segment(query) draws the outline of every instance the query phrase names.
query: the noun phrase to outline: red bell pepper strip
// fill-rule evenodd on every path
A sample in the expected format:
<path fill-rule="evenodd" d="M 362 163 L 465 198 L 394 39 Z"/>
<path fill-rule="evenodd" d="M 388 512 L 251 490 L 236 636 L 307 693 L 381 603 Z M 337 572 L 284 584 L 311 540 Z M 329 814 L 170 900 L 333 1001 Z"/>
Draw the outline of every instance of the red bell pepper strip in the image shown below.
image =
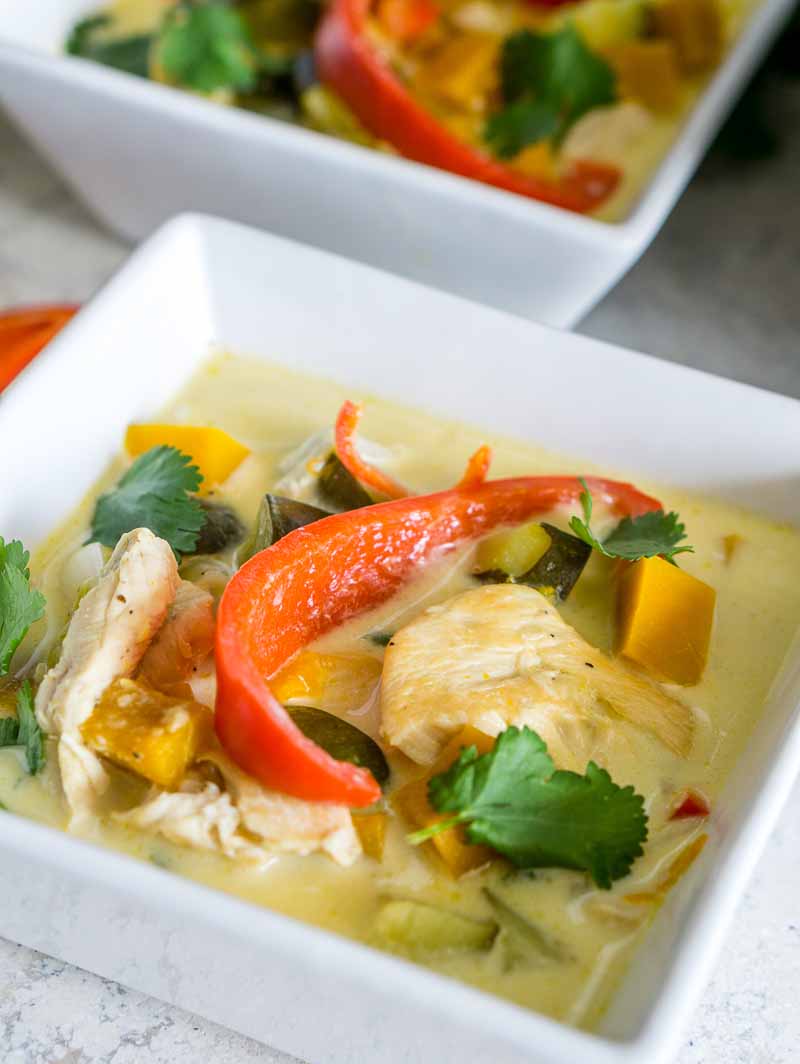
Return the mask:
<path fill-rule="evenodd" d="M 391 499 L 408 497 L 411 493 L 398 482 L 362 458 L 356 447 L 355 436 L 363 412 L 361 406 L 348 400 L 341 407 L 335 424 L 334 443 L 337 456 L 348 471 L 365 486 Z M 470 458 L 464 474 L 456 487 L 461 488 L 473 487 L 485 481 L 491 460 L 491 449 L 483 444 Z"/>
<path fill-rule="evenodd" d="M 79 306 L 64 304 L 16 309 L 0 312 L 0 392 L 8 385 L 77 312 Z"/>
<path fill-rule="evenodd" d="M 560 180 L 550 181 L 525 175 L 498 161 L 486 152 L 459 139 L 414 99 L 368 38 L 366 30 L 371 0 L 333 0 L 318 28 L 315 43 L 315 64 L 320 80 L 340 96 L 367 129 L 376 137 L 389 143 L 408 158 L 532 198 L 581 213 L 590 211 L 607 199 L 619 182 L 621 175 L 617 167 L 589 161 L 577 162 Z"/>
<path fill-rule="evenodd" d="M 292 532 L 248 561 L 231 579 L 219 605 L 216 641 L 217 694 L 215 728 L 223 747 L 239 766 L 268 787 L 302 798 L 361 806 L 373 803 L 381 790 L 368 770 L 335 759 L 302 734 L 271 692 L 268 681 L 302 648 L 341 623 L 386 601 L 401 588 L 425 562 L 500 527 L 521 523 L 560 504 L 576 502 L 584 488 L 576 477 L 564 476 L 504 479 L 425 496 L 403 498 L 331 516 Z M 618 515 L 635 515 L 661 507 L 659 503 L 628 484 L 588 478 L 594 497 L 605 500 Z"/>
<path fill-rule="evenodd" d="M 383 29 L 393 39 L 404 42 L 413 40 L 424 33 L 437 19 L 439 12 L 437 6 L 430 0 L 378 0 L 377 17 Z"/>
<path fill-rule="evenodd" d="M 682 795 L 669 818 L 671 820 L 699 817 L 706 817 L 710 814 L 711 808 L 708 799 L 699 792 L 689 788 Z"/>

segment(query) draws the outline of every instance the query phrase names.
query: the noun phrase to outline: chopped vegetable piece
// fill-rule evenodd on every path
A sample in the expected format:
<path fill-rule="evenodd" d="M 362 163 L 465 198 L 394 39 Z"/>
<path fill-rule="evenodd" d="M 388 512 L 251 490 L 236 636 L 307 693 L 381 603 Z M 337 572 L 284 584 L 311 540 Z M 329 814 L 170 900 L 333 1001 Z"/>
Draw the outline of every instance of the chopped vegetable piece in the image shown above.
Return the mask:
<path fill-rule="evenodd" d="M 393 795 L 392 801 L 396 809 L 418 830 L 427 829 L 445 820 L 444 816 L 433 808 L 428 799 L 428 787 L 431 777 L 449 768 L 458 758 L 461 750 L 466 747 L 474 747 L 482 753 L 487 753 L 494 747 L 494 739 L 471 726 L 466 726 L 445 748 L 435 764 L 425 776 L 404 786 Z M 489 862 L 496 854 L 488 847 L 469 844 L 464 829 L 460 824 L 431 836 L 430 844 L 454 877 L 458 877 Z"/>
<path fill-rule="evenodd" d="M 380 494 L 392 498 L 402 498 L 408 494 L 405 488 L 393 479 L 365 461 L 359 454 L 355 445 L 355 436 L 363 412 L 361 406 L 348 400 L 342 405 L 337 417 L 334 431 L 335 443 L 335 452 L 341 463 L 356 481 L 373 489 Z"/>
<path fill-rule="evenodd" d="M 312 701 L 327 709 L 355 709 L 368 700 L 380 678 L 381 664 L 377 657 L 366 653 L 324 654 L 313 651 L 302 651 L 270 680 L 270 687 L 280 701 L 285 703 L 292 700 Z"/>
<path fill-rule="evenodd" d="M 376 11 L 378 20 L 381 26 L 390 37 L 400 42 L 409 42 L 422 35 L 438 18 L 438 7 L 430 0 L 378 0 Z"/>
<path fill-rule="evenodd" d="M 679 102 L 681 89 L 681 78 L 674 45 L 668 40 L 649 39 L 628 41 L 615 47 L 610 56 L 610 62 L 616 73 L 620 98 L 634 100 L 655 111 L 664 112 L 673 110 Z"/>
<path fill-rule="evenodd" d="M 342 622 L 386 601 L 442 549 L 478 539 L 499 527 L 520 523 L 577 498 L 581 486 L 576 477 L 566 476 L 499 480 L 464 489 L 398 500 L 331 516 L 255 555 L 233 576 L 218 608 L 216 648 L 217 694 L 215 725 L 222 745 L 235 763 L 268 787 L 310 800 L 342 802 L 351 806 L 368 806 L 380 797 L 380 789 L 369 773 L 334 759 L 301 733 L 269 688 L 266 678 L 277 674 L 301 649 Z M 593 480 L 592 486 L 618 513 L 638 514 L 659 506 L 657 501 L 620 482 Z"/>
<path fill-rule="evenodd" d="M 544 180 L 554 180 L 558 171 L 557 156 L 551 144 L 547 141 L 540 141 L 524 148 L 514 156 L 513 163 L 514 169 L 530 176 Z"/>
<path fill-rule="evenodd" d="M 245 527 L 233 509 L 227 506 L 201 499 L 200 505 L 205 513 L 206 519 L 205 523 L 200 531 L 194 552 L 198 554 L 216 554 L 232 547 L 241 542 L 245 535 Z"/>
<path fill-rule="evenodd" d="M 319 473 L 319 490 L 323 500 L 337 512 L 348 511 L 372 505 L 374 500 L 364 489 L 356 478 L 345 466 L 335 452 L 331 452 Z"/>
<path fill-rule="evenodd" d="M 539 966 L 543 963 L 562 962 L 569 958 L 562 944 L 555 940 L 540 927 L 519 913 L 494 889 L 487 887 L 483 892 L 492 908 L 495 917 L 501 929 L 502 943 L 508 968 L 526 965 L 534 965 Z"/>
<path fill-rule="evenodd" d="M 313 130 L 366 146 L 374 146 L 376 142 L 374 137 L 364 128 L 350 109 L 341 101 L 339 97 L 324 86 L 316 83 L 304 89 L 300 97 L 300 103 L 304 120 Z"/>
<path fill-rule="evenodd" d="M 460 481 L 455 485 L 456 489 L 464 490 L 474 488 L 485 482 L 491 464 L 492 454 L 491 448 L 484 444 L 471 455 L 464 473 Z"/>
<path fill-rule="evenodd" d="M 42 349 L 68 322 L 78 310 L 78 306 L 67 304 L 25 308 L 0 312 L 0 393 Z"/>
<path fill-rule="evenodd" d="M 581 3 L 571 6 L 557 16 L 557 20 L 562 26 L 566 20 L 571 21 L 589 48 L 595 52 L 604 53 L 624 42 L 631 41 L 642 36 L 646 28 L 647 7 L 644 0 L 585 0 Z"/>
<path fill-rule="evenodd" d="M 411 836 L 411 842 L 421 842 L 456 824 L 466 824 L 468 842 L 490 846 L 521 868 L 560 867 L 586 871 L 601 888 L 610 889 L 612 881 L 628 874 L 634 859 L 643 853 L 642 846 L 647 837 L 647 818 L 643 798 L 630 787 L 618 787 L 604 769 L 589 761 L 585 775 L 556 769 L 545 744 L 532 729 L 510 727 L 498 737 L 491 752 L 480 755 L 474 746 L 464 750 L 456 763 L 446 772 L 429 780 L 429 802 L 441 813 L 452 813 L 451 817 Z"/>
<path fill-rule="evenodd" d="M 41 592 L 32 588 L 30 582 L 29 555 L 19 540 L 12 540 L 7 543 L 0 536 L 0 678 L 8 673 L 12 657 L 31 625 L 44 615 L 45 599 Z"/>
<path fill-rule="evenodd" d="M 417 956 L 448 951 L 483 950 L 490 947 L 497 933 L 497 923 L 474 919 L 444 908 L 413 900 L 398 900 L 386 901 L 380 908 L 375 921 L 375 932 L 380 941 L 386 946 L 413 956 Z"/>
<path fill-rule="evenodd" d="M 114 26 L 111 16 L 102 14 L 84 18 L 75 24 L 66 43 L 65 49 L 68 54 L 91 60 L 124 72 L 145 78 L 149 77 L 150 56 L 154 38 L 152 34 L 138 34 L 121 37 L 111 36 L 108 31 Z"/>
<path fill-rule="evenodd" d="M 175 553 L 190 553 L 195 549 L 199 533 L 206 521 L 206 516 L 198 500 L 189 495 L 200 487 L 202 476 L 189 457 L 172 446 L 154 446 L 139 457 L 122 477 L 114 490 L 98 497 L 92 520 L 91 539 L 111 548 L 115 547 L 122 535 L 137 528 L 146 527 L 169 543 Z"/>
<path fill-rule="evenodd" d="M 133 680 L 119 678 L 105 691 L 81 730 L 84 741 L 95 752 L 165 789 L 176 789 L 211 730 L 211 713 L 196 702 L 165 696 Z"/>
<path fill-rule="evenodd" d="M 659 679 L 686 685 L 696 684 L 701 679 L 707 660 L 713 623 L 716 594 L 713 588 L 693 576 L 658 557 L 642 559 L 629 567 L 621 576 L 618 587 L 618 649 L 621 654 L 642 666 Z"/>
<path fill-rule="evenodd" d="M 215 485 L 223 483 L 250 453 L 249 449 L 218 428 L 205 426 L 146 424 L 135 424 L 128 427 L 125 439 L 126 450 L 133 458 L 159 446 L 166 446 L 180 451 L 189 456 L 192 462 L 199 470 L 201 477 L 201 494 L 207 494 Z"/>
<path fill-rule="evenodd" d="M 420 76 L 420 86 L 453 105 L 464 108 L 473 108 L 490 88 L 494 79 L 498 53 L 497 37 L 493 34 L 472 32 L 449 37 L 423 65 Z"/>
<path fill-rule="evenodd" d="M 290 532 L 319 520 L 330 515 L 329 511 L 289 498 L 267 493 L 262 500 L 257 518 L 255 535 L 253 541 L 244 553 L 249 557 L 271 546 Z"/>
<path fill-rule="evenodd" d="M 354 813 L 353 818 L 353 824 L 359 837 L 365 855 L 379 862 L 382 861 L 388 824 L 388 814 L 384 812 L 365 813 Z"/>
<path fill-rule="evenodd" d="M 202 93 L 210 93 L 225 89 L 248 91 L 256 86 L 259 61 L 258 52 L 243 16 L 227 4 L 212 1 L 198 4 L 179 3 L 167 10 L 159 33 L 156 62 L 163 68 L 165 80 Z"/>
<path fill-rule="evenodd" d="M 660 555 L 670 561 L 676 553 L 693 552 L 694 548 L 687 545 L 677 546 L 686 536 L 685 527 L 675 512 L 665 513 L 662 509 L 650 511 L 632 517 L 627 515 L 601 543 L 590 530 L 593 508 L 592 496 L 585 480 L 581 479 L 584 489 L 579 499 L 583 510 L 583 520 L 575 516 L 570 519 L 570 527 L 577 536 L 591 547 L 608 557 L 622 558 L 631 561 Z"/>
<path fill-rule="evenodd" d="M 630 893 L 624 896 L 625 901 L 632 904 L 660 904 L 666 895 L 677 883 L 689 869 L 705 847 L 708 837 L 705 833 L 697 837 L 684 848 L 670 864 L 664 877 L 654 891 Z"/>
<path fill-rule="evenodd" d="M 476 567 L 479 572 L 498 570 L 513 578 L 520 577 L 531 569 L 539 561 L 552 544 L 551 538 L 540 523 L 534 522 L 496 533 L 489 537 L 478 545 L 476 556 Z"/>
<path fill-rule="evenodd" d="M 491 116 L 485 131 L 486 140 L 500 158 L 511 158 L 528 145 L 545 139 L 559 145 L 571 126 L 584 114 L 597 107 L 613 103 L 616 97 L 614 72 L 605 60 L 588 48 L 573 24 L 568 24 L 554 33 L 538 34 L 526 29 L 513 34 L 504 40 L 501 58 L 501 86 L 504 109 Z"/>
<path fill-rule="evenodd" d="M 345 761 L 369 770 L 377 782 L 382 785 L 389 779 L 390 771 L 385 756 L 376 742 L 355 726 L 331 713 L 316 708 L 304 706 L 288 707 L 288 713 L 301 732 L 338 761 Z"/>
<path fill-rule="evenodd" d="M 591 548 L 581 540 L 547 523 L 543 523 L 542 528 L 549 537 L 552 544 L 531 569 L 519 577 L 519 582 L 538 589 L 544 592 L 550 590 L 558 601 L 566 600 L 580 577 L 591 555 Z"/>
<path fill-rule="evenodd" d="M 17 717 L 0 717 L 0 747 L 24 747 L 27 770 L 30 775 L 36 775 L 45 764 L 45 751 L 44 738 L 37 721 L 35 713 L 33 695 L 30 682 L 26 680 L 17 691 L 16 698 Z"/>
<path fill-rule="evenodd" d="M 690 74 L 699 73 L 712 68 L 720 62 L 724 41 L 724 29 L 721 9 L 717 0 L 658 0 L 650 9 L 654 29 L 656 34 L 667 38 L 674 44 L 681 69 Z"/>
<path fill-rule="evenodd" d="M 381 632 L 373 632 L 367 634 L 364 638 L 368 640 L 376 646 L 384 647 L 388 646 L 393 637 L 393 633 Z"/>
<path fill-rule="evenodd" d="M 674 809 L 670 816 L 669 820 L 685 819 L 697 817 L 706 817 L 710 814 L 711 808 L 709 800 L 701 793 L 693 789 L 688 789 L 679 796 Z"/>

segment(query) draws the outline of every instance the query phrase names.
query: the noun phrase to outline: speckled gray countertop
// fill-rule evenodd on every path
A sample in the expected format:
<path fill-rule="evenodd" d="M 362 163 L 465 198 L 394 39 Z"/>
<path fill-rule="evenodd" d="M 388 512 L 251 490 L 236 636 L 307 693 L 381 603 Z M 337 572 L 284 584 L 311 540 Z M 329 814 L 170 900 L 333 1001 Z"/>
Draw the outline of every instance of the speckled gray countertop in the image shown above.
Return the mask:
<path fill-rule="evenodd" d="M 777 159 L 744 168 L 709 161 L 644 259 L 583 324 L 585 333 L 800 397 L 800 137 L 796 136 Z M 290 1058 L 186 1013 L 0 939 L 0 1064 L 251 1064 L 290 1064 Z M 797 1005 L 800 955 L 800 789 L 798 785 L 740 908 L 714 978 L 693 1018 L 678 1064 L 791 1064 L 800 1060 L 800 1010 Z M 86 298 L 113 271 L 129 249 L 102 231 L 0 118 L 0 306 L 33 301 Z M 784 93 L 777 104 L 784 127 L 800 132 L 800 92 Z"/>

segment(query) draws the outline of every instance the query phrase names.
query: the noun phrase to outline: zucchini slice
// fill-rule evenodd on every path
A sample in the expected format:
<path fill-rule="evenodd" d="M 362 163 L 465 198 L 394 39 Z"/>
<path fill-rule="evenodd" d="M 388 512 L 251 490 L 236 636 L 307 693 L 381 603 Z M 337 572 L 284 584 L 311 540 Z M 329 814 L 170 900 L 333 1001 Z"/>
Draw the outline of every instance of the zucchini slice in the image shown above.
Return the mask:
<path fill-rule="evenodd" d="M 337 760 L 349 762 L 369 770 L 382 787 L 387 781 L 391 773 L 383 752 L 376 742 L 355 726 L 331 713 L 316 708 L 304 706 L 284 706 L 299 730 Z"/>
<path fill-rule="evenodd" d="M 326 460 L 319 474 L 318 484 L 320 494 L 324 502 L 340 512 L 348 511 L 372 505 L 374 501 L 359 482 L 344 466 L 335 451 L 331 451 Z"/>
<path fill-rule="evenodd" d="M 388 948 L 417 957 L 448 951 L 467 951 L 486 950 L 491 946 L 498 932 L 498 924 L 494 921 L 480 920 L 437 906 L 409 899 L 394 899 L 382 903 L 373 926 L 380 942 Z"/>

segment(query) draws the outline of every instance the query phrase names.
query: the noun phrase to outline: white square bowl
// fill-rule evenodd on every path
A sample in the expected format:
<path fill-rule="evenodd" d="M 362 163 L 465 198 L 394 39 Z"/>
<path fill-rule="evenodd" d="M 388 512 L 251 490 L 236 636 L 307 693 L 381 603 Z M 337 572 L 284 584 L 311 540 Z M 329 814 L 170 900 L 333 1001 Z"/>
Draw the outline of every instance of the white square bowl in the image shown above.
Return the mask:
<path fill-rule="evenodd" d="M 0 0 L 0 103 L 101 221 L 127 238 L 138 240 L 177 211 L 210 211 L 361 260 L 411 278 L 558 327 L 571 327 L 608 291 L 649 245 L 685 187 L 732 103 L 795 0 L 763 0 L 707 88 L 630 216 L 620 224 L 604 223 L 440 171 L 253 114 L 226 108 L 172 89 L 60 54 L 68 29 L 78 16 L 97 8 L 97 0 Z"/>
<path fill-rule="evenodd" d="M 590 456 L 593 462 L 735 501 L 772 517 L 800 522 L 800 403 L 540 326 L 230 222 L 187 215 L 163 227 L 0 398 L 0 453 L 3 464 L 0 533 L 35 545 L 75 505 L 118 449 L 124 424 L 154 414 L 216 346 L 275 361 L 565 451 Z M 800 766 L 800 647 L 777 682 L 736 775 L 715 809 L 710 844 L 662 909 L 598 1034 L 582 1033 L 394 958 L 12 815 L 0 814 L 0 934 L 179 1005 L 317 1064 L 404 1064 L 432 1060 L 476 1064 L 662 1064 L 672 1057 L 687 1017 L 708 976 L 733 910 Z"/>

